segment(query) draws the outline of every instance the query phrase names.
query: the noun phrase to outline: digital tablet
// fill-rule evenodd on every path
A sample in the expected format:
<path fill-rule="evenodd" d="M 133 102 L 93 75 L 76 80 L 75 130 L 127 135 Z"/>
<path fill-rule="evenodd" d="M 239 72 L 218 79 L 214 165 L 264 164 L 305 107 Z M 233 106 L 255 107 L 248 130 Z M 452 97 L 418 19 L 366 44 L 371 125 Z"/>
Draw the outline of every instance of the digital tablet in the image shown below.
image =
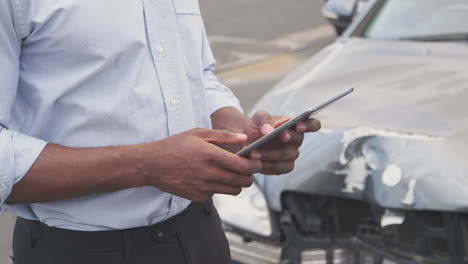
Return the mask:
<path fill-rule="evenodd" d="M 269 134 L 265 135 L 236 153 L 238 155 L 243 156 L 247 154 L 281 135 L 282 132 L 286 130 L 291 129 L 299 123 L 308 119 L 319 112 L 323 109 L 328 106 L 347 95 L 353 92 L 354 88 L 350 88 L 327 100 L 319 104 L 314 106 L 303 112 L 303 113 L 292 119 L 275 129 Z"/>

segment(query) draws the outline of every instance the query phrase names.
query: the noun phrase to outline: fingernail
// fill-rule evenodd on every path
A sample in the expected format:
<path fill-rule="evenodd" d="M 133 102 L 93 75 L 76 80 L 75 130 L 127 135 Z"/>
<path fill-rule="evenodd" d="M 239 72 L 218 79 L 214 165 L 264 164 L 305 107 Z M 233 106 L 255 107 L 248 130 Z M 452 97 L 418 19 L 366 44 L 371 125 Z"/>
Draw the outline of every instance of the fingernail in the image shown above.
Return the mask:
<path fill-rule="evenodd" d="M 252 151 L 251 154 L 251 158 L 253 159 L 260 160 L 261 158 L 261 153 L 257 151 Z"/>
<path fill-rule="evenodd" d="M 319 120 L 315 120 L 313 121 L 314 125 L 314 130 L 317 131 L 321 129 L 321 122 Z"/>
<path fill-rule="evenodd" d="M 262 134 L 266 135 L 267 134 L 271 132 L 272 130 L 273 132 L 273 128 L 270 124 L 266 124 L 262 126 L 261 130 Z"/>
<path fill-rule="evenodd" d="M 237 136 L 241 138 L 247 138 L 247 135 L 245 134 L 239 133 L 235 133 L 236 135 Z"/>
<path fill-rule="evenodd" d="M 291 138 L 291 136 L 288 132 L 286 135 L 285 133 L 284 139 L 284 143 L 288 142 Z"/>
<path fill-rule="evenodd" d="M 299 124 L 296 129 L 297 132 L 305 132 L 306 128 L 307 127 L 303 124 Z"/>

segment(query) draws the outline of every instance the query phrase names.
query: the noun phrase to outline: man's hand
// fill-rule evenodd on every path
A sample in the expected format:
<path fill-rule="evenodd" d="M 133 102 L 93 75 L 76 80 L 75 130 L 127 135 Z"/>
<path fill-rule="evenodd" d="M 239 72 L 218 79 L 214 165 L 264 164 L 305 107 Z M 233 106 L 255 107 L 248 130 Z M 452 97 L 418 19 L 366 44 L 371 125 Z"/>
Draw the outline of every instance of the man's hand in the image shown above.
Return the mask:
<path fill-rule="evenodd" d="M 262 165 L 260 161 L 243 158 L 216 146 L 215 144 L 232 145 L 242 144 L 248 140 L 246 135 L 220 130 L 193 129 L 187 132 L 172 136 L 159 141 L 140 145 L 142 149 L 143 162 L 142 166 L 146 181 L 145 185 L 155 186 L 164 191 L 198 202 L 206 201 L 215 193 L 238 195 L 244 187 L 252 186 L 253 180 L 252 174 L 262 171 Z"/>
<path fill-rule="evenodd" d="M 194 129 L 189 131 L 154 142 L 124 146 L 116 146 L 93 148 L 73 148 L 52 144 L 48 144 L 26 176 L 16 184 L 7 200 L 8 204 L 46 202 L 146 186 L 153 186 L 170 193 L 198 202 L 206 201 L 215 193 L 236 195 L 241 192 L 241 188 L 250 186 L 253 182 L 252 174 L 261 171 L 261 161 L 242 158 L 218 147 L 214 144 L 237 145 L 243 144 L 247 139 L 246 134 L 237 134 L 227 131 L 200 129 Z"/>
<path fill-rule="evenodd" d="M 262 164 L 262 173 L 274 175 L 282 174 L 290 172 L 294 167 L 295 161 L 299 155 L 299 148 L 303 141 L 304 133 L 318 131 L 321 126 L 320 122 L 315 119 L 310 119 L 296 125 L 293 131 L 286 131 L 277 139 L 252 152 L 249 157 L 253 160 L 260 160 Z M 250 143 L 269 133 L 275 128 L 281 125 L 291 119 L 290 117 L 272 116 L 268 113 L 263 111 L 257 111 L 250 120 L 232 107 L 226 107 L 218 110 L 211 115 L 212 123 L 214 128 L 242 133 L 248 135 L 248 140 L 242 144 L 225 146 L 222 147 L 232 152 L 236 152 Z"/>
<path fill-rule="evenodd" d="M 299 148 L 302 144 L 304 137 L 304 133 L 318 131 L 321 126 L 320 122 L 316 119 L 310 119 L 296 125 L 295 129 L 283 132 L 280 137 L 255 150 L 250 153 L 250 158 L 254 160 L 262 160 L 262 173 L 265 174 L 275 175 L 287 173 L 294 169 L 295 161 L 299 156 Z M 268 113 L 263 111 L 257 111 L 249 121 L 244 132 L 248 137 L 248 143 L 251 143 L 255 141 L 259 138 L 273 131 L 273 130 L 291 119 L 290 117 L 278 116 L 272 116 Z"/>
<path fill-rule="evenodd" d="M 250 159 L 242 158 L 215 145 L 231 146 L 233 151 L 237 151 L 248 141 L 252 142 L 287 120 L 283 117 L 273 117 L 264 112 L 256 113 L 250 121 L 234 108 L 225 107 L 215 112 L 212 116 L 213 126 L 217 129 L 222 129 L 241 133 L 245 135 L 224 131 L 201 129 L 195 129 L 154 142 L 134 145 L 91 148 L 72 148 L 49 143 L 24 178 L 15 185 L 6 202 L 10 204 L 21 203 L 36 203 L 53 201 L 150 185 L 157 187 L 164 191 L 198 202 L 208 200 L 214 192 L 235 195 L 241 192 L 241 188 L 249 186 L 253 183 L 252 174 L 259 172 L 266 174 L 282 174 L 292 170 L 303 138 L 303 133 L 315 131 L 321 127 L 317 120 L 309 120 L 297 125 L 295 130 L 283 134 L 279 139 L 252 153 Z"/>

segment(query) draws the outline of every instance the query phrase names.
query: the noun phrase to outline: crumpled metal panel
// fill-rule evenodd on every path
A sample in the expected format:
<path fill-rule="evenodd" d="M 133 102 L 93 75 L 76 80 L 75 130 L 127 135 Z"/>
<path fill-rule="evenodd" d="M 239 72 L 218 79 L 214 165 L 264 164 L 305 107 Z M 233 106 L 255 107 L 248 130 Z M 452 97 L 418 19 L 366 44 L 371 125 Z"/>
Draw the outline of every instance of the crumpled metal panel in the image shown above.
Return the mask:
<path fill-rule="evenodd" d="M 388 208 L 431 210 L 446 211 L 466 211 L 468 207 L 468 166 L 463 157 L 463 153 L 445 139 L 425 136 L 399 134 L 371 129 L 357 128 L 348 130 L 339 130 L 308 135 L 301 150 L 301 156 L 297 162 L 296 169 L 289 174 L 278 176 L 269 176 L 257 175 L 257 181 L 264 192 L 271 207 L 275 210 L 281 210 L 280 197 L 281 193 L 285 191 L 291 191 L 363 200 Z M 356 137 L 349 136 L 354 133 Z"/>
<path fill-rule="evenodd" d="M 295 114 L 344 88 L 355 87 L 356 92 L 322 112 L 319 117 L 325 128 L 322 132 L 307 135 L 294 171 L 282 176 L 257 176 L 257 181 L 266 194 L 270 206 L 275 210 L 281 210 L 280 197 L 283 191 L 292 191 L 364 200 L 387 208 L 450 211 L 468 211 L 468 103 L 468 45 L 457 43 L 430 43 L 352 39 L 348 41 L 334 43 L 284 80 L 261 100 L 255 108 L 269 111 L 275 114 Z"/>

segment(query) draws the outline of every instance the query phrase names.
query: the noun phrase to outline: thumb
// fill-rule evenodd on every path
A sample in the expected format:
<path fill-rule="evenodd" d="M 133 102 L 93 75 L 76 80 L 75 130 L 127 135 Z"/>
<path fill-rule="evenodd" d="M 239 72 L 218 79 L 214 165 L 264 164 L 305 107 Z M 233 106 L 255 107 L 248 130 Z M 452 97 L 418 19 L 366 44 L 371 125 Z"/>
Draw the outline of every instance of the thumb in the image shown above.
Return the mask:
<path fill-rule="evenodd" d="M 243 143 L 247 141 L 247 135 L 243 134 L 236 133 L 225 130 L 208 130 L 200 137 L 202 138 L 207 142 L 215 144 L 223 144 L 228 145 L 239 144 Z"/>
<path fill-rule="evenodd" d="M 274 123 L 274 127 L 276 128 L 282 125 L 292 119 L 290 116 L 275 116 L 274 118 L 273 116 Z"/>
<path fill-rule="evenodd" d="M 262 111 L 257 111 L 252 118 L 252 122 L 258 127 L 263 135 L 265 135 L 273 131 L 274 129 L 274 121 L 272 117 L 268 112 Z"/>

